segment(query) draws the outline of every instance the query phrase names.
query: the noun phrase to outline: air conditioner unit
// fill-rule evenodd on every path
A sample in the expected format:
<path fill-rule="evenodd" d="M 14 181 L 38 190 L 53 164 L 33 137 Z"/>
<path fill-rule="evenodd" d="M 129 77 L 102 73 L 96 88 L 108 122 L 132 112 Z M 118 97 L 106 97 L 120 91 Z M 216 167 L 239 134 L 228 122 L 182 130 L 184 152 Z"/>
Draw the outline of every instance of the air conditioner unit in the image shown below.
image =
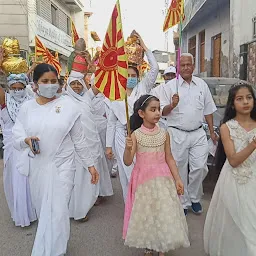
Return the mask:
<path fill-rule="evenodd" d="M 20 56 L 24 59 L 28 61 L 28 52 L 25 50 L 20 50 Z"/>

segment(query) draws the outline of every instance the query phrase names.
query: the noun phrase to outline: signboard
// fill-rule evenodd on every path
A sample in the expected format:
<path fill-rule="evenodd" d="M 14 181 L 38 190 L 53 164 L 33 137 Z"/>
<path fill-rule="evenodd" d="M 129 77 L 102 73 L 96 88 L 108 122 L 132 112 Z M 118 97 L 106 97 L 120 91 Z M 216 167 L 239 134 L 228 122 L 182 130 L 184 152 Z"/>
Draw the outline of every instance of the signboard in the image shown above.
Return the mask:
<path fill-rule="evenodd" d="M 46 39 L 51 42 L 70 51 L 72 46 L 72 38 L 64 32 L 48 22 L 39 16 L 36 16 L 36 23 L 37 35 L 38 35 L 43 38 Z"/>

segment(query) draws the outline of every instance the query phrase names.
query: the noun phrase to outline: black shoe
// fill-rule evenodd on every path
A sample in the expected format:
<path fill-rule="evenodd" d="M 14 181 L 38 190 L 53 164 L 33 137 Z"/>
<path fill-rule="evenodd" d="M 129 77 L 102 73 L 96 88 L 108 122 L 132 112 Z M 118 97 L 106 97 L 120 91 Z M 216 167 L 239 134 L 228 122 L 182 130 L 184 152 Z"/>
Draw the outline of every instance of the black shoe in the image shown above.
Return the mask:
<path fill-rule="evenodd" d="M 194 214 L 201 215 L 199 214 L 203 213 L 203 209 L 201 203 L 199 202 L 197 203 L 192 203 L 192 206 L 191 207 Z"/>
<path fill-rule="evenodd" d="M 188 213 L 188 209 L 184 209 L 184 214 L 186 217 Z"/>

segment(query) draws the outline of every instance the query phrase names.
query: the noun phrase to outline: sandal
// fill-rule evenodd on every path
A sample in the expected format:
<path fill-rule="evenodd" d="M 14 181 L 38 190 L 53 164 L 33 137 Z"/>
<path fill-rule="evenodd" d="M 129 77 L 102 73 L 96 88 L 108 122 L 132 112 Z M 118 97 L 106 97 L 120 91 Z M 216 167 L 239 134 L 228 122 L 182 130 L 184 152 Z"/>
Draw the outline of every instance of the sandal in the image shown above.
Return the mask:
<path fill-rule="evenodd" d="M 144 254 L 144 256 L 153 256 L 153 250 L 145 249 Z"/>
<path fill-rule="evenodd" d="M 83 218 L 78 220 L 78 222 L 79 222 L 83 223 L 88 221 L 89 220 L 88 216 L 86 216 Z"/>

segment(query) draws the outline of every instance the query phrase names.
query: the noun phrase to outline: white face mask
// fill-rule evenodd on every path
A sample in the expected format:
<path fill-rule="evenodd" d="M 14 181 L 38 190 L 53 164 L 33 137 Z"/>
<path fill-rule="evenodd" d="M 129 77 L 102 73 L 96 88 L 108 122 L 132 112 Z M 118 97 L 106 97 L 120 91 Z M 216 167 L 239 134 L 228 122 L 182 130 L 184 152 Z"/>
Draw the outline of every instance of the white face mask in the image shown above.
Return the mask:
<path fill-rule="evenodd" d="M 10 90 L 10 96 L 12 97 L 17 101 L 21 100 L 25 97 L 26 93 L 25 89 L 21 89 L 23 90 Z"/>
<path fill-rule="evenodd" d="M 57 92 L 59 88 L 59 84 L 38 84 L 38 94 L 43 97 L 50 99 L 54 98 L 55 97 Z"/>

